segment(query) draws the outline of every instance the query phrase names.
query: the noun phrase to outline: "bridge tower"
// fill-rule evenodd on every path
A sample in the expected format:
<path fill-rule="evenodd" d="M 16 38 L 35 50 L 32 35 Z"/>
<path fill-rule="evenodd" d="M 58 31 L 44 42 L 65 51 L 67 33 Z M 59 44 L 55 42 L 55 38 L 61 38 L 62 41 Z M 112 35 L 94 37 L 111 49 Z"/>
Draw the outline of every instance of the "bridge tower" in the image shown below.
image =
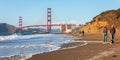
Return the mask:
<path fill-rule="evenodd" d="M 52 16 L 51 12 L 51 8 L 47 8 L 47 21 L 46 28 L 46 32 L 51 32 L 51 14 Z"/>
<path fill-rule="evenodd" d="M 19 28 L 18 29 L 20 34 L 22 30 L 22 16 L 20 16 L 19 19 Z"/>

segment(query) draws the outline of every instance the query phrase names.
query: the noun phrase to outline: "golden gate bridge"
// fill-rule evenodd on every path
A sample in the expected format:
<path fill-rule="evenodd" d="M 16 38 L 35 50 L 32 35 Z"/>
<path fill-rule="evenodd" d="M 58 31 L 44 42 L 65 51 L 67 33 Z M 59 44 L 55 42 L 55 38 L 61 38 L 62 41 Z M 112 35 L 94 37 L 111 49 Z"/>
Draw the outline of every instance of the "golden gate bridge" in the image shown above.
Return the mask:
<path fill-rule="evenodd" d="M 54 24 L 50 23 L 52 22 L 52 9 L 51 8 L 47 8 L 47 23 L 45 24 L 36 24 L 27 26 L 23 26 L 22 21 L 22 16 L 19 17 L 19 25 L 18 30 L 19 28 L 19 34 L 21 32 L 23 28 L 37 27 L 44 26 L 42 27 L 46 27 L 46 32 L 51 32 L 51 27 L 54 26 L 59 26 L 60 28 L 60 32 L 63 33 L 67 33 L 71 31 L 72 31 L 72 27 L 74 26 L 75 27 L 79 25 L 75 24 Z M 82 24 L 79 24 L 80 27 Z"/>

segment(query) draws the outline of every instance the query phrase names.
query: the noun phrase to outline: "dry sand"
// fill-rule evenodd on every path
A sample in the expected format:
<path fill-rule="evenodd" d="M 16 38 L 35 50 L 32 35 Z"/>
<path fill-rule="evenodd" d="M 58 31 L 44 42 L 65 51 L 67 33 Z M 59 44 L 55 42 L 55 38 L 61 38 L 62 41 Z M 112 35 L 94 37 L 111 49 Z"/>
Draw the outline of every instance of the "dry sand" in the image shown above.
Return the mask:
<path fill-rule="evenodd" d="M 69 44 L 65 45 L 59 50 L 51 52 L 45 53 L 34 55 L 32 55 L 34 56 L 26 60 L 120 60 L 120 41 L 119 36 L 120 35 L 116 34 L 115 43 L 113 44 L 106 43 L 105 45 L 102 41 L 103 41 L 102 36 L 103 35 L 99 33 L 96 33 L 92 34 L 86 34 L 84 38 L 76 39 L 76 42 L 74 43 Z M 85 42 L 80 42 L 83 41 Z M 65 49 L 66 48 L 68 49 Z"/>

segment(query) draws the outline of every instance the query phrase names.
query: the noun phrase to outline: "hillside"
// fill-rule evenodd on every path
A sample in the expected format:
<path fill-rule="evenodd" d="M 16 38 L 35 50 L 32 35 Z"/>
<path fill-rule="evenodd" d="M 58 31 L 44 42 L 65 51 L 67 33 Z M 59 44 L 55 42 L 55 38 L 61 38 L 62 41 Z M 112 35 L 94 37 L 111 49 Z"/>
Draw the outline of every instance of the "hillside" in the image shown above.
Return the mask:
<path fill-rule="evenodd" d="M 6 35 L 13 34 L 16 30 L 17 28 L 14 26 L 10 25 L 6 23 L 0 23 L 0 35 Z"/>
<path fill-rule="evenodd" d="M 80 28 L 73 31 L 73 32 L 77 31 L 78 32 L 81 30 L 85 30 L 85 32 L 94 33 L 98 32 L 102 32 L 103 27 L 105 26 L 109 29 L 111 28 L 109 27 L 113 24 L 114 24 L 117 31 L 119 31 L 120 29 L 120 9 L 116 9 L 118 10 L 111 10 L 105 11 L 96 16 L 88 23 L 84 26 Z"/>

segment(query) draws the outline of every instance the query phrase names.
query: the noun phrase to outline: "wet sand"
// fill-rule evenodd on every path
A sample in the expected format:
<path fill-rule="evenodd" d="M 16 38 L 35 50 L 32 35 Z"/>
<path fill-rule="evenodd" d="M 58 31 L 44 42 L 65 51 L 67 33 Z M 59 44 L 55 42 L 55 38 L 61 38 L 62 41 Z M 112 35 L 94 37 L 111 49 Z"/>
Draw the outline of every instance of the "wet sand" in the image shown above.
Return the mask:
<path fill-rule="evenodd" d="M 109 59 L 114 60 L 120 60 L 119 58 L 120 58 L 120 42 L 119 35 L 116 34 L 115 43 L 113 44 L 106 43 L 105 45 L 102 41 L 103 41 L 102 36 L 102 34 L 98 33 L 94 34 L 86 34 L 84 38 L 76 39 L 76 42 L 74 43 L 69 44 L 65 45 L 59 50 L 51 52 L 44 53 L 35 55 L 32 55 L 34 56 L 26 60 L 111 60 Z M 80 42 L 83 41 L 85 42 Z M 117 53 L 118 51 L 119 53 Z"/>

